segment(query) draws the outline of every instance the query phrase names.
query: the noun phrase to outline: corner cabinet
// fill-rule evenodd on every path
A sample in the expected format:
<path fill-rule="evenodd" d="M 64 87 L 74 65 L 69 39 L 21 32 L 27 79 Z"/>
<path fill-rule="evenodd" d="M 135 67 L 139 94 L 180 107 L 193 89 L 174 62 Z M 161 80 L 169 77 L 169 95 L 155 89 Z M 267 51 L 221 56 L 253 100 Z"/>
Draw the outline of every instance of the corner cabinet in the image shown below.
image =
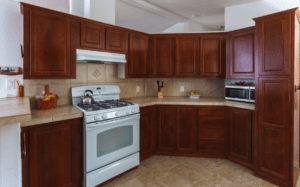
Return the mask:
<path fill-rule="evenodd" d="M 255 78 L 255 45 L 254 47 L 255 41 L 255 27 L 250 27 L 252 28 L 242 29 L 244 30 L 235 31 L 230 34 L 230 39 L 229 54 L 229 67 L 230 77 L 228 78 Z"/>
<path fill-rule="evenodd" d="M 220 35 L 221 36 L 204 36 L 200 38 L 200 76 L 203 77 L 213 77 L 224 78 L 225 76 L 225 64 L 224 51 L 225 53 L 224 44 L 224 36 Z"/>
<path fill-rule="evenodd" d="M 83 149 L 82 146 L 83 141 L 82 136 L 82 118 L 62 121 L 22 128 L 21 138 L 22 152 L 22 179 L 23 187 L 41 187 L 48 186 L 63 187 L 67 186 L 72 187 L 80 187 L 82 183 L 82 158 L 82 153 Z"/>
<path fill-rule="evenodd" d="M 62 13 L 55 14 L 50 11 L 39 10 L 41 8 L 21 3 L 22 11 L 24 18 L 24 79 L 70 79 L 76 77 L 76 61 L 72 62 L 70 59 L 70 19 Z"/>
<path fill-rule="evenodd" d="M 148 107 L 144 107 L 140 108 L 140 159 L 141 161 L 145 159 L 154 155 L 156 148 L 157 138 L 156 129 L 157 123 L 156 110 L 156 106 L 150 106 Z"/>
<path fill-rule="evenodd" d="M 253 168 L 252 155 L 252 111 L 243 109 L 229 107 L 229 112 L 229 159 L 233 161 L 237 162 L 247 167 L 252 168 Z"/>

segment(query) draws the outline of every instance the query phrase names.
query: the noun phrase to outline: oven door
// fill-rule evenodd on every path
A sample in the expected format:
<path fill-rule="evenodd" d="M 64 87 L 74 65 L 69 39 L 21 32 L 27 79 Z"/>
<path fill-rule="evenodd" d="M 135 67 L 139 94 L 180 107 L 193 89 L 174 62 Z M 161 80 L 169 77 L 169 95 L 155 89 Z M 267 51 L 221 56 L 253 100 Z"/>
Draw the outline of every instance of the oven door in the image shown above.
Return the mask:
<path fill-rule="evenodd" d="M 226 88 L 225 89 L 225 99 L 240 101 L 244 101 L 249 102 L 249 87 L 247 88 L 232 87 L 228 87 Z"/>
<path fill-rule="evenodd" d="M 113 162 L 135 153 L 139 151 L 139 126 L 140 114 L 134 114 L 136 115 L 127 116 L 101 122 L 86 124 L 85 145 L 85 172 L 89 172 Z"/>

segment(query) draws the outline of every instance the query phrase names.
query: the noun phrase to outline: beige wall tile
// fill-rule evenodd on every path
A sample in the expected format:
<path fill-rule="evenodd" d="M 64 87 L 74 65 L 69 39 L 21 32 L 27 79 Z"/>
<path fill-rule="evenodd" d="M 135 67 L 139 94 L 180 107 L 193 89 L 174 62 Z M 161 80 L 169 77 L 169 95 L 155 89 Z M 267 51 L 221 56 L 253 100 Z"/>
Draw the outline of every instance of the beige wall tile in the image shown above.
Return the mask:
<path fill-rule="evenodd" d="M 106 65 L 106 82 L 113 83 L 117 83 L 118 81 L 118 66 L 116 65 Z"/>
<path fill-rule="evenodd" d="M 43 93 L 44 90 L 45 92 L 45 86 L 43 85 L 29 85 L 25 84 L 24 87 L 24 96 L 27 97 L 27 96 L 30 97 L 37 95 L 42 95 Z"/>
<path fill-rule="evenodd" d="M 176 81 L 164 81 L 164 96 L 178 96 L 178 86 Z"/>
<path fill-rule="evenodd" d="M 52 80 L 48 79 L 31 79 L 29 80 L 24 80 L 24 84 L 25 86 L 32 85 L 36 85 L 41 84 L 39 85 L 43 84 L 42 85 L 50 84 Z"/>
<path fill-rule="evenodd" d="M 88 79 L 88 64 L 77 64 L 76 69 L 77 67 L 76 72 L 76 79 L 71 79 L 71 82 L 72 84 L 77 83 L 75 84 L 82 83 L 86 83 L 87 85 Z"/>
<path fill-rule="evenodd" d="M 187 80 L 178 80 L 177 85 L 176 92 L 177 90 L 178 94 L 177 96 L 188 96 L 192 90 L 192 82 Z M 184 92 L 181 92 L 180 90 L 181 86 L 184 86 Z"/>
<path fill-rule="evenodd" d="M 153 81 L 149 81 L 145 80 L 145 96 L 157 96 L 158 88 L 157 82 L 152 80 Z"/>
<path fill-rule="evenodd" d="M 106 65 L 102 64 L 88 64 L 88 83 L 105 83 L 106 81 Z"/>
<path fill-rule="evenodd" d="M 143 83 L 135 82 L 131 82 L 129 83 L 118 83 L 118 84 L 120 88 L 121 93 L 120 94 L 120 98 L 133 97 L 140 97 L 145 96 L 145 84 Z M 136 86 L 138 86 L 140 87 L 140 91 L 138 92 L 136 92 Z"/>

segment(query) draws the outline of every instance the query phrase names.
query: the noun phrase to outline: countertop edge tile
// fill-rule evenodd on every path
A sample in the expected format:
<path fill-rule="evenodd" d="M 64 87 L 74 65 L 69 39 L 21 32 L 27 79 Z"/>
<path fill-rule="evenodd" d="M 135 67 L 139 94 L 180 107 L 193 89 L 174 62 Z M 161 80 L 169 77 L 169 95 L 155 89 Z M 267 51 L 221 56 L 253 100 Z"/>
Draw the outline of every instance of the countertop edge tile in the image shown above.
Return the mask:
<path fill-rule="evenodd" d="M 0 126 L 13 124 L 20 123 L 29 122 L 31 119 L 31 115 L 18 115 L 20 116 L 15 116 L 3 118 L 0 118 Z"/>

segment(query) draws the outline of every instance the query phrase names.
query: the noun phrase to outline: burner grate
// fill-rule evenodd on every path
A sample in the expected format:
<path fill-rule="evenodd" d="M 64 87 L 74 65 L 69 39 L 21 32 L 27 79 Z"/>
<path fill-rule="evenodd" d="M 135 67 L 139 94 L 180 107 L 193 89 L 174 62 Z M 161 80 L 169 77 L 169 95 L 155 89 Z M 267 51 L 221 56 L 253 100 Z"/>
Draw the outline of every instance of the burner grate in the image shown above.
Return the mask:
<path fill-rule="evenodd" d="M 134 104 L 132 103 L 127 101 L 117 100 L 106 100 L 104 101 L 97 101 L 90 105 L 84 105 L 80 103 L 77 105 L 81 108 L 87 111 L 95 111 L 109 109 L 117 108 L 121 107 L 130 106 Z"/>

